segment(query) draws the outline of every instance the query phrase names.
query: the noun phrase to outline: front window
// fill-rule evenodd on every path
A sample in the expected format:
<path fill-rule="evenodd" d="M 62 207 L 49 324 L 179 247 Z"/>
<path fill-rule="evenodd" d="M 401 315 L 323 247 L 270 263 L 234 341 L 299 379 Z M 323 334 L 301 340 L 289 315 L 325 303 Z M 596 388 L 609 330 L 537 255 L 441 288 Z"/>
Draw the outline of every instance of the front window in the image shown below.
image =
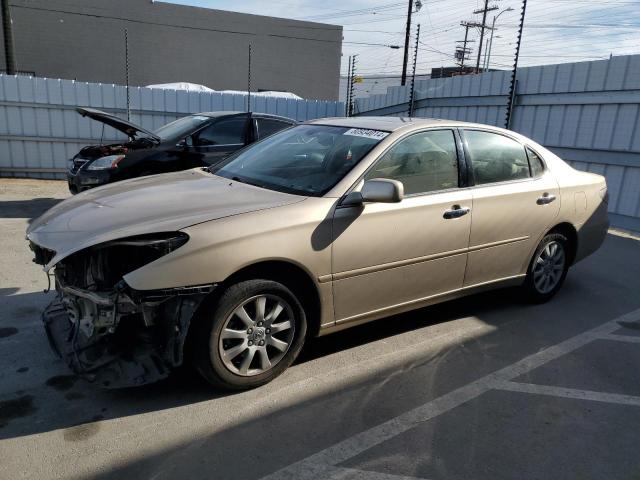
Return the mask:
<path fill-rule="evenodd" d="M 161 127 L 154 132 L 157 135 L 164 141 L 177 141 L 181 139 L 206 123 L 212 119 L 210 117 L 199 115 L 189 115 L 176 120 Z"/>
<path fill-rule="evenodd" d="M 398 142 L 385 153 L 374 167 L 365 175 L 365 179 L 384 178 L 397 180 L 403 183 L 405 195 L 425 193 L 458 187 L 458 162 L 455 138 L 452 130 L 431 130 L 414 134 Z"/>
<path fill-rule="evenodd" d="M 239 152 L 228 159 L 215 173 L 223 177 L 271 189 L 302 195 L 321 196 L 338 183 L 364 156 L 389 133 L 381 131 L 318 125 L 301 125 L 275 134 Z"/>

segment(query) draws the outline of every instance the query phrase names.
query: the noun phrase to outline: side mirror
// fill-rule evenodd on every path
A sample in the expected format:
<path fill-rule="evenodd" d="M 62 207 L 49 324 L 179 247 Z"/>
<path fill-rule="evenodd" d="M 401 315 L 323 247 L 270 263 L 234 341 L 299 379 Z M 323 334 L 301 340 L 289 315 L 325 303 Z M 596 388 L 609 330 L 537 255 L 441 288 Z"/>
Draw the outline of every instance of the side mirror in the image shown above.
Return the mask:
<path fill-rule="evenodd" d="M 192 136 L 189 136 L 184 139 L 178 142 L 176 145 L 177 148 L 185 148 L 185 149 L 193 146 L 193 140 Z"/>
<path fill-rule="evenodd" d="M 379 178 L 365 181 L 360 192 L 352 192 L 345 197 L 342 204 L 346 206 L 353 205 L 358 205 L 366 202 L 383 203 L 398 203 L 404 198 L 404 188 L 402 183 L 396 180 Z"/>

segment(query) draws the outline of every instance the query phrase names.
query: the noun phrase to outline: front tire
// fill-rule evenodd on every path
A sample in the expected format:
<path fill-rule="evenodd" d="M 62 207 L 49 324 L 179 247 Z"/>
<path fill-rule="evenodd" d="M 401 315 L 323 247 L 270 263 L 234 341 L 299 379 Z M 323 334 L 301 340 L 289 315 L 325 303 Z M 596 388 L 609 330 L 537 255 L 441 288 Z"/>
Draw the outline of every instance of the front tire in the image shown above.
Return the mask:
<path fill-rule="evenodd" d="M 292 364 L 302 348 L 306 334 L 306 317 L 302 305 L 288 288 L 276 281 L 255 279 L 239 282 L 227 288 L 213 305 L 204 308 L 200 320 L 200 331 L 196 339 L 196 367 L 205 379 L 215 386 L 232 390 L 250 389 L 270 382 Z"/>
<path fill-rule="evenodd" d="M 569 266 L 569 259 L 568 240 L 564 235 L 557 233 L 550 233 L 543 238 L 535 252 L 529 266 L 523 288 L 523 292 L 526 300 L 535 303 L 543 303 L 549 300 L 559 291 L 563 284 L 567 274 Z"/>

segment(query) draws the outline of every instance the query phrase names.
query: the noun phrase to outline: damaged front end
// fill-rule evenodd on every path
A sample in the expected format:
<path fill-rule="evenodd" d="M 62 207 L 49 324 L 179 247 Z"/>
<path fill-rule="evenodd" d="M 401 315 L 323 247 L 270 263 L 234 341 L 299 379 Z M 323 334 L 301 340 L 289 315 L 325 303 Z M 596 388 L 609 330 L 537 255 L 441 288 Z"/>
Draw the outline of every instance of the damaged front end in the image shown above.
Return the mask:
<path fill-rule="evenodd" d="M 107 242 L 76 252 L 55 264 L 55 287 L 58 294 L 42 315 L 51 346 L 74 372 L 107 388 L 116 388 L 146 384 L 165 378 L 172 369 L 182 364 L 185 339 L 192 317 L 202 301 L 215 285 L 206 285 L 146 291 L 135 290 L 128 286 L 123 277 L 128 273 L 152 262 L 178 248 L 188 241 L 188 236 L 180 231 L 136 236 Z M 45 264 L 54 253 L 32 243 L 37 263 Z"/>

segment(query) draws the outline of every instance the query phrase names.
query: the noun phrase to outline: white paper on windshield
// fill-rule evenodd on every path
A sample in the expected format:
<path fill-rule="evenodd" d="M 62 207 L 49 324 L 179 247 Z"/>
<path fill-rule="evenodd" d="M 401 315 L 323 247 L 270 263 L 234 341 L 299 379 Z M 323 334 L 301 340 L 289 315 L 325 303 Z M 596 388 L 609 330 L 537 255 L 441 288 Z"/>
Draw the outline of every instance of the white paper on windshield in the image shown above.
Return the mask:
<path fill-rule="evenodd" d="M 378 131 L 379 130 L 351 128 L 345 132 L 344 131 L 344 135 L 356 136 L 361 137 L 374 139 L 381 140 L 388 136 L 390 132 Z"/>

